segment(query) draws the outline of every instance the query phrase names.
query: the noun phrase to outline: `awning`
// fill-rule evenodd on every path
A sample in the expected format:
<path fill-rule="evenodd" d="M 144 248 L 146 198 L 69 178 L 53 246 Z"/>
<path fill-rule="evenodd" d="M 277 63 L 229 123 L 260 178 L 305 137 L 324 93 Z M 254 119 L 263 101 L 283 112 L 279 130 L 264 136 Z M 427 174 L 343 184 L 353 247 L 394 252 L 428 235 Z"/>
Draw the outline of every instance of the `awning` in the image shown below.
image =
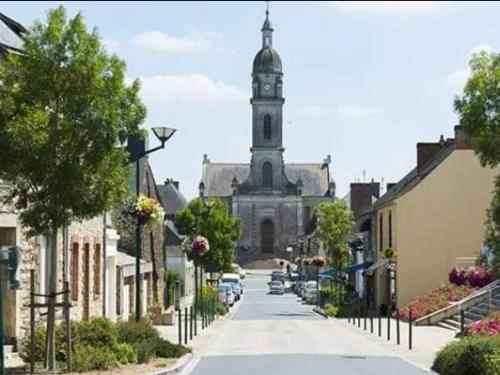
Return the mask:
<path fill-rule="evenodd" d="M 386 265 L 390 261 L 387 259 L 383 259 L 379 260 L 366 269 L 366 274 L 369 275 L 373 275 L 374 271 Z"/>
<path fill-rule="evenodd" d="M 356 272 L 369 267 L 374 264 L 372 263 L 374 262 L 363 262 L 365 263 L 354 264 L 348 267 L 343 270 L 346 273 L 351 273 Z"/>
<path fill-rule="evenodd" d="M 318 277 L 323 278 L 333 278 L 333 276 L 335 273 L 335 271 L 331 269 L 321 272 L 318 276 Z"/>

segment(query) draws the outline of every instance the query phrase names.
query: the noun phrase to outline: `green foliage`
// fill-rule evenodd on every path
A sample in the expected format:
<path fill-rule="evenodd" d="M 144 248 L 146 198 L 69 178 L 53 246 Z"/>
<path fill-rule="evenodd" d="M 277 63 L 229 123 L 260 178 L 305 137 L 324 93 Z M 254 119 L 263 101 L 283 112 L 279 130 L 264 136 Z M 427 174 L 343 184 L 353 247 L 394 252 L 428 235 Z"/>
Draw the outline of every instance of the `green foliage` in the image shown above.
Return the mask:
<path fill-rule="evenodd" d="M 137 354 L 137 363 L 147 363 L 156 356 L 156 351 L 155 349 L 157 341 L 156 340 L 152 341 L 142 340 L 143 341 L 138 341 L 131 344 Z"/>
<path fill-rule="evenodd" d="M 217 302 L 216 305 L 216 311 L 217 315 L 222 316 L 226 315 L 228 311 L 227 307 L 223 304 L 219 302 Z"/>
<path fill-rule="evenodd" d="M 89 345 L 76 345 L 74 351 L 72 364 L 74 371 L 81 372 L 85 372 L 93 370 L 110 370 L 119 366 L 120 362 L 117 360 L 117 356 L 111 349 L 104 347 L 96 347 Z"/>
<path fill-rule="evenodd" d="M 139 85 L 137 81 L 129 86 L 125 85 L 125 63 L 115 56 L 109 56 L 100 44 L 100 38 L 96 31 L 87 31 L 81 13 L 68 20 L 64 7 L 48 11 L 47 22 L 36 22 L 26 35 L 24 55 L 10 54 L 4 64 L 0 64 L 0 102 L 3 106 L 0 115 L 0 178 L 9 188 L 7 199 L 19 209 L 22 224 L 37 234 L 45 233 L 69 224 L 73 219 L 87 219 L 100 214 L 123 200 L 126 196 L 128 168 L 126 151 L 115 146 L 119 143 L 123 143 L 129 135 L 140 134 L 139 126 L 145 118 L 146 110 L 139 98 Z"/>
<path fill-rule="evenodd" d="M 495 182 L 495 189 L 490 207 L 487 212 L 485 244 L 491 248 L 493 255 L 493 259 L 491 264 L 487 264 L 491 269 L 492 273 L 495 278 L 500 278 L 500 176 L 497 176 Z"/>
<path fill-rule="evenodd" d="M 112 322 L 108 319 L 101 317 L 96 317 L 88 321 L 82 321 L 77 323 L 76 330 L 78 337 L 78 342 L 84 345 L 88 344 L 97 347 L 113 348 L 118 342 L 118 330 L 115 323 Z"/>
<path fill-rule="evenodd" d="M 191 350 L 181 345 L 175 344 L 161 338 L 157 343 L 155 348 L 156 356 L 163 358 L 178 358 L 186 354 L 191 352 Z"/>
<path fill-rule="evenodd" d="M 468 337 L 448 344 L 437 354 L 432 367 L 433 370 L 443 375 L 497 375 L 499 367 L 500 345 L 500 337 Z"/>
<path fill-rule="evenodd" d="M 337 316 L 337 315 L 339 311 L 339 308 L 340 307 L 329 304 L 327 305 L 326 305 L 324 310 L 326 315 L 329 317 L 333 317 Z"/>
<path fill-rule="evenodd" d="M 210 198 L 214 205 L 209 209 L 204 203 L 202 198 L 194 198 L 186 208 L 177 213 L 175 220 L 175 225 L 180 234 L 193 238 L 197 235 L 201 235 L 207 238 L 211 249 L 204 255 L 195 260 L 200 264 L 211 270 L 215 271 L 231 272 L 234 254 L 233 242 L 239 238 L 241 233 L 241 220 L 230 216 L 228 206 L 218 198 Z"/>
<path fill-rule="evenodd" d="M 317 227 L 318 233 L 332 264 L 336 270 L 340 270 L 348 258 L 350 249 L 345 237 L 350 233 L 353 223 L 353 217 L 351 212 L 346 205 L 344 201 L 339 200 L 329 203 L 322 203 L 317 207 L 315 212 L 317 219 Z"/>
<path fill-rule="evenodd" d="M 116 359 L 122 364 L 135 363 L 137 363 L 137 355 L 133 348 L 130 344 L 126 343 L 117 343 L 114 347 L 113 351 L 116 355 Z"/>
<path fill-rule="evenodd" d="M 144 319 L 142 319 L 138 322 L 133 321 L 121 322 L 117 324 L 118 330 L 118 337 L 120 342 L 125 342 L 133 345 L 133 344 L 138 342 L 145 341 L 154 342 L 159 339 L 159 334 L 157 330 L 147 321 Z"/>

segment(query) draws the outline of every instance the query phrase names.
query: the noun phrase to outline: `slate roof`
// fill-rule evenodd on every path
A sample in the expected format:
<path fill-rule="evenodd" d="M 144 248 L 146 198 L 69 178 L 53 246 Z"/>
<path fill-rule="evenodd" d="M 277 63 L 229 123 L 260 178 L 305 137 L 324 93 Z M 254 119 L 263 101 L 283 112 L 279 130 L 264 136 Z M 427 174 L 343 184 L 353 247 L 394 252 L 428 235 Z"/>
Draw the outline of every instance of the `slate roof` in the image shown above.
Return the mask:
<path fill-rule="evenodd" d="M 260 50 L 255 57 L 253 63 L 253 72 L 276 73 L 282 73 L 282 64 L 281 59 L 277 51 L 270 46 L 269 46 Z"/>
<path fill-rule="evenodd" d="M 22 25 L 6 16 L 0 12 L 0 49 L 5 51 L 9 51 L 20 52 L 24 49 L 24 42 L 22 38 L 22 33 L 26 33 L 26 29 Z"/>
<path fill-rule="evenodd" d="M 170 220 L 166 220 L 165 223 L 165 245 L 170 246 L 181 245 L 183 240 L 184 240 L 185 236 L 179 234 L 176 229 L 174 223 Z"/>
<path fill-rule="evenodd" d="M 420 168 L 415 167 L 394 186 L 383 195 L 372 207 L 377 208 L 386 204 L 396 199 L 410 190 L 414 187 L 428 175 L 456 149 L 454 141 L 450 139 L 446 145 L 426 164 Z"/>
<path fill-rule="evenodd" d="M 249 178 L 250 171 L 250 164 L 222 163 L 205 163 L 203 166 L 203 174 L 202 179 L 205 185 L 205 194 L 208 196 L 232 196 L 231 182 L 235 176 L 240 184 Z M 301 177 L 303 181 L 303 196 L 324 196 L 328 189 L 328 178 L 326 168 L 322 168 L 322 163 L 291 163 L 285 165 L 285 175 L 290 182 L 294 183 Z"/>
<path fill-rule="evenodd" d="M 173 182 L 167 182 L 163 185 L 156 185 L 159 192 L 160 198 L 164 208 L 167 215 L 173 215 L 180 210 L 186 207 L 188 203 L 187 199 L 183 195 L 176 187 Z"/>

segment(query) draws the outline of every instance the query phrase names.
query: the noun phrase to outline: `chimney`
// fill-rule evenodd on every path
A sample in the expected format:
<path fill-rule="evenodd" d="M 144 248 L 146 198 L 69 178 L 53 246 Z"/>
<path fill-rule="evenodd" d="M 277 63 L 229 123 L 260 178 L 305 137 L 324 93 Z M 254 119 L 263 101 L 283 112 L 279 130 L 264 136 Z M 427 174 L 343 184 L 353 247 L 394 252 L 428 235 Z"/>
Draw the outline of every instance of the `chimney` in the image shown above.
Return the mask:
<path fill-rule="evenodd" d="M 441 143 L 437 142 L 438 143 L 417 143 L 417 167 L 419 171 L 423 167 L 444 147 Z"/>
<path fill-rule="evenodd" d="M 372 204 L 372 196 L 379 197 L 380 195 L 380 184 L 377 182 L 372 182 L 368 183 L 350 183 L 350 207 L 353 212 L 355 221 L 359 217 L 362 212 L 369 208 Z"/>
<path fill-rule="evenodd" d="M 394 187 L 397 183 L 387 183 L 386 186 L 386 191 L 388 191 Z"/>
<path fill-rule="evenodd" d="M 171 178 L 167 178 L 164 183 L 165 187 L 166 186 L 170 184 L 173 184 L 176 189 L 179 190 L 179 181 L 176 181 Z"/>
<path fill-rule="evenodd" d="M 458 125 L 454 127 L 455 137 L 455 146 L 457 150 L 468 150 L 472 149 L 471 140 L 469 136 L 466 133 L 463 127 L 463 126 Z"/>

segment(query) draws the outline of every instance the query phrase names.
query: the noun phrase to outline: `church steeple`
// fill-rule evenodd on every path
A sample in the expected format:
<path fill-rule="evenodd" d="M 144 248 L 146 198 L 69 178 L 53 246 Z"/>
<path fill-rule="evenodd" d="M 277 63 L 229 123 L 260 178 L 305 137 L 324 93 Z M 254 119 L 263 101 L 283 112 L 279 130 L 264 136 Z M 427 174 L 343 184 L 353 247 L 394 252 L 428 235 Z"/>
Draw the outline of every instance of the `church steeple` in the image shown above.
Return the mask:
<path fill-rule="evenodd" d="M 266 18 L 263 25 L 262 30 L 261 28 L 263 40 L 263 44 L 262 48 L 272 47 L 272 36 L 273 30 L 272 25 L 269 19 L 269 1 L 267 1 L 266 14 Z"/>

